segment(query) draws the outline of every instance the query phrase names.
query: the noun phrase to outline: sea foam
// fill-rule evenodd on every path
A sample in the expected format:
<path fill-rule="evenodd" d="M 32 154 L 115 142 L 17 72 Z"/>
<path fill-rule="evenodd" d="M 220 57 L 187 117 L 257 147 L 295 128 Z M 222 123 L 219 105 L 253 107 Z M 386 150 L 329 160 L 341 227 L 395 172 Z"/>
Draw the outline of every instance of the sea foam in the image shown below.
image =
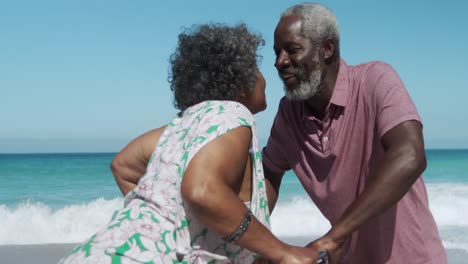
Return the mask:
<path fill-rule="evenodd" d="M 122 198 L 107 200 L 100 198 L 86 204 L 72 205 L 59 209 L 52 209 L 43 203 L 27 202 L 23 203 L 13 208 L 0 204 L 0 245 L 11 244 L 75 243 L 83 241 L 102 228 L 110 219 L 114 211 L 120 208 L 124 202 Z M 462 249 L 468 251 L 468 184 L 428 184 L 427 187 L 430 200 L 430 207 L 438 226 L 445 247 L 450 248 Z M 303 237 L 318 237 L 329 230 L 330 225 L 307 196 L 297 196 L 290 199 L 279 201 L 271 218 L 272 230 L 277 236 L 284 237 L 298 236 Z"/>
<path fill-rule="evenodd" d="M 117 198 L 110 200 L 98 199 L 87 204 L 68 206 L 62 209 L 54 210 L 44 204 L 40 203 L 25 202 L 19 205 L 15 208 L 10 208 L 4 205 L 0 205 L 0 245 L 5 244 L 35 244 L 58 243 L 70 243 L 80 242 L 99 230 L 110 220 L 112 213 L 122 205 L 123 199 Z"/>

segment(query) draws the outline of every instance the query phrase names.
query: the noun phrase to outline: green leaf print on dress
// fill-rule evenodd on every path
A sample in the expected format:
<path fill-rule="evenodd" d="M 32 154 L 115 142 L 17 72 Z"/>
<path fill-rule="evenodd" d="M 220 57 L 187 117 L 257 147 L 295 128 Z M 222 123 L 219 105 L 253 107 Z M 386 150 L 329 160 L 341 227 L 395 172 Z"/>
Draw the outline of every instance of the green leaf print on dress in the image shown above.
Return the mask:
<path fill-rule="evenodd" d="M 84 244 L 76 248 L 62 263 L 194 263 L 198 264 L 217 263 L 234 263 L 243 264 L 253 262 L 257 256 L 249 251 L 231 243 L 227 243 L 192 216 L 184 207 L 180 191 L 180 184 L 186 169 L 192 158 L 204 145 L 222 135 L 240 126 L 249 126 L 252 131 L 251 149 L 253 165 L 252 180 L 252 198 L 248 206 L 259 221 L 269 228 L 269 217 L 261 155 L 259 150 L 254 117 L 244 105 L 231 101 L 206 101 L 188 108 L 171 121 L 161 136 L 152 155 L 145 174 L 134 189 L 125 198 L 125 207 L 117 211 L 109 223 Z"/>

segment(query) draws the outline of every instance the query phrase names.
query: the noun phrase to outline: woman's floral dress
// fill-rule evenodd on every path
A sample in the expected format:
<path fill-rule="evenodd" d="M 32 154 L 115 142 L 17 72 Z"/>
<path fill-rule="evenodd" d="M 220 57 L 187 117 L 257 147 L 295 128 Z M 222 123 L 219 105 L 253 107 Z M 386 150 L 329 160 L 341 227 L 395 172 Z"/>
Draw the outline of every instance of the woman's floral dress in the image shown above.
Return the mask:
<path fill-rule="evenodd" d="M 234 244 L 224 242 L 220 237 L 208 229 L 188 212 L 181 197 L 180 184 L 186 168 L 192 158 L 205 144 L 237 127 L 244 126 L 251 127 L 252 133 L 251 152 L 253 164 L 252 197 L 251 202 L 246 204 L 260 222 L 269 228 L 269 217 L 261 156 L 258 145 L 254 117 L 246 107 L 239 103 L 231 101 L 205 101 L 187 109 L 171 121 L 161 136 L 148 164 L 146 173 L 140 180 L 136 188 L 125 197 L 125 207 L 115 212 L 110 222 L 100 231 L 94 235 L 83 244 L 75 248 L 69 256 L 61 260 L 62 264 L 75 263 L 241 263 L 250 263 L 256 258 L 255 254 Z"/>

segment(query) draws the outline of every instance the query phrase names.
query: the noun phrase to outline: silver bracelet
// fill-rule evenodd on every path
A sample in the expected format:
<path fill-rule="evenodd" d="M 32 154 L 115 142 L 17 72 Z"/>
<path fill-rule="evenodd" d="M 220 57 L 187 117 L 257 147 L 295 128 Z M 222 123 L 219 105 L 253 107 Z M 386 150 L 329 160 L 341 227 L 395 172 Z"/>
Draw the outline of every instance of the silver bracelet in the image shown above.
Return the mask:
<path fill-rule="evenodd" d="M 233 233 L 228 236 L 222 239 L 225 241 L 229 243 L 233 242 L 239 239 L 241 236 L 247 229 L 252 219 L 253 215 L 251 211 L 249 210 L 246 215 L 242 221 L 240 225 Z"/>

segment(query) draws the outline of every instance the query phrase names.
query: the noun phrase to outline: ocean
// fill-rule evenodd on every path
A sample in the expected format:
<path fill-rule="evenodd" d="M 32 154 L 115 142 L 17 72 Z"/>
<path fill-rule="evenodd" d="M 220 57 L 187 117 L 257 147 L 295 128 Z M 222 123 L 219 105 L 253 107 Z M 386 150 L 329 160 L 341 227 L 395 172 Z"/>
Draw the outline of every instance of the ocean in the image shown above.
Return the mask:
<path fill-rule="evenodd" d="M 108 167 L 115 153 L 78 153 L 76 154 L 0 154 L 0 245 L 22 244 L 72 243 L 81 242 L 106 224 L 115 209 L 119 208 L 123 202 L 122 196 Z M 428 166 L 423 176 L 428 191 L 431 210 L 436 220 L 445 248 L 468 251 L 468 150 L 427 150 Z M 284 177 L 279 200 L 271 219 L 273 232 L 279 236 L 306 236 L 317 237 L 329 230 L 330 226 L 310 200 L 292 172 L 288 172 Z"/>

